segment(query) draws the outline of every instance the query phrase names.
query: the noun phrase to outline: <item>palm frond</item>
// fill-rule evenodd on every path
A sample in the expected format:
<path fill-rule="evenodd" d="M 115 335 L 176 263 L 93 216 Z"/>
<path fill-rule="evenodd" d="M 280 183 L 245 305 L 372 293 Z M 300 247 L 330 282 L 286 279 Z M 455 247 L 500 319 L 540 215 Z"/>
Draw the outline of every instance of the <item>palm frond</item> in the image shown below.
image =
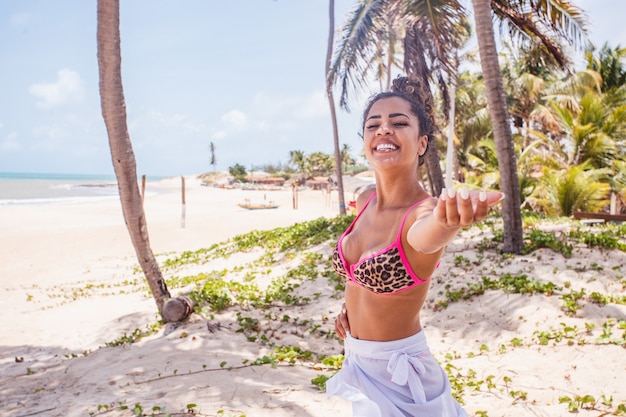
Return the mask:
<path fill-rule="evenodd" d="M 544 210 L 548 215 L 557 216 L 570 216 L 576 211 L 587 211 L 594 212 L 602 210 L 609 202 L 610 187 L 607 181 L 607 177 L 611 171 L 607 169 L 590 169 L 590 164 L 575 165 L 560 171 L 544 169 L 537 186 L 530 199 L 533 203 Z"/>
<path fill-rule="evenodd" d="M 494 13 L 500 21 L 501 32 L 506 28 L 512 38 L 519 40 L 521 44 L 535 45 L 540 43 L 544 46 L 545 52 L 553 58 L 561 68 L 567 70 L 570 65 L 569 59 L 565 54 L 561 45 L 555 39 L 564 40 L 576 48 L 582 48 L 588 46 L 589 42 L 585 41 L 587 29 L 587 19 L 583 11 L 566 0 L 492 0 L 491 3 Z"/>
<path fill-rule="evenodd" d="M 378 29 L 384 16 L 394 12 L 388 1 L 380 0 L 362 0 L 357 5 L 347 23 L 342 29 L 342 35 L 338 38 L 333 61 L 328 78 L 331 84 L 338 83 L 341 87 L 340 104 L 344 109 L 349 110 L 348 104 L 350 91 L 358 91 L 368 84 L 367 74 L 371 67 L 371 61 L 367 61 L 365 57 L 371 56 L 376 50 Z"/>

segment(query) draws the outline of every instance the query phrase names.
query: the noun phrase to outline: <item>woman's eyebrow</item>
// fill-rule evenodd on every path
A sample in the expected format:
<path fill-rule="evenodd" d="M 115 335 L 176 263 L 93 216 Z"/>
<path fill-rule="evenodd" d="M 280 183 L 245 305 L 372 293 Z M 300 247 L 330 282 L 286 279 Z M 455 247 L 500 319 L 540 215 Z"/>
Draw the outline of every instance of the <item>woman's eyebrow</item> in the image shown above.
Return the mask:
<path fill-rule="evenodd" d="M 391 118 L 402 116 L 409 118 L 409 116 L 403 113 L 393 113 L 389 114 L 390 119 Z M 383 116 L 379 115 L 372 115 L 366 119 L 366 121 L 372 119 L 379 119 Z"/>

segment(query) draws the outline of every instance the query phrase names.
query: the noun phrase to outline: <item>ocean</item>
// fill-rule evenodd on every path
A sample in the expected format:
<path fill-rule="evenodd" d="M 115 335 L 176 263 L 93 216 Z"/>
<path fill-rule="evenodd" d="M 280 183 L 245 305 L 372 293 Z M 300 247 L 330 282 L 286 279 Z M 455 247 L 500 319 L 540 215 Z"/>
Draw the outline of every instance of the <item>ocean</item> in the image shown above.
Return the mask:
<path fill-rule="evenodd" d="M 96 175 L 58 174 L 24 173 L 6 173 L 0 172 L 0 206 L 66 203 L 80 202 L 86 200 L 119 198 L 116 176 Z M 150 182 L 161 178 L 150 178 Z"/>

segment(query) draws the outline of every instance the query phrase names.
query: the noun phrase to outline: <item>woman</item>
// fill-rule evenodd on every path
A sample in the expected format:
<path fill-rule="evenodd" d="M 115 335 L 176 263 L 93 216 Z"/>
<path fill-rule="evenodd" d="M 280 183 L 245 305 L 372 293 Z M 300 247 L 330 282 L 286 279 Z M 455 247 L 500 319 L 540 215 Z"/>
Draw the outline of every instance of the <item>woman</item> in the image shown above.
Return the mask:
<path fill-rule="evenodd" d="M 364 112 L 363 137 L 365 154 L 375 172 L 376 186 L 365 191 L 357 198 L 357 217 L 338 241 L 333 258 L 334 269 L 346 279 L 345 304 L 335 322 L 335 332 L 344 340 L 345 354 L 344 368 L 326 383 L 328 396 L 337 395 L 353 402 L 353 416 L 376 416 L 385 417 L 426 416 L 431 417 L 468 416 L 453 398 L 447 376 L 428 349 L 420 321 L 420 311 L 428 293 L 430 279 L 438 265 L 446 244 L 452 240 L 460 229 L 486 217 L 489 206 L 504 198 L 500 192 L 492 192 L 444 189 L 439 199 L 431 198 L 418 181 L 416 173 L 427 149 L 432 127 L 423 106 L 413 95 L 400 91 L 379 93 L 371 99 Z"/>

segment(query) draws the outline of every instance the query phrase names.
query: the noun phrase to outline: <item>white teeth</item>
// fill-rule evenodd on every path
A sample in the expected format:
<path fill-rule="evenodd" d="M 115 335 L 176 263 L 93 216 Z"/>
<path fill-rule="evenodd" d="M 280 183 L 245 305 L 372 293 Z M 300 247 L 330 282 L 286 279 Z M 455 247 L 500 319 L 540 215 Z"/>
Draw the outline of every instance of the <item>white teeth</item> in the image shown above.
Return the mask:
<path fill-rule="evenodd" d="M 388 143 L 384 143 L 376 146 L 376 150 L 378 151 L 391 150 L 396 150 L 397 148 L 397 146 Z"/>

